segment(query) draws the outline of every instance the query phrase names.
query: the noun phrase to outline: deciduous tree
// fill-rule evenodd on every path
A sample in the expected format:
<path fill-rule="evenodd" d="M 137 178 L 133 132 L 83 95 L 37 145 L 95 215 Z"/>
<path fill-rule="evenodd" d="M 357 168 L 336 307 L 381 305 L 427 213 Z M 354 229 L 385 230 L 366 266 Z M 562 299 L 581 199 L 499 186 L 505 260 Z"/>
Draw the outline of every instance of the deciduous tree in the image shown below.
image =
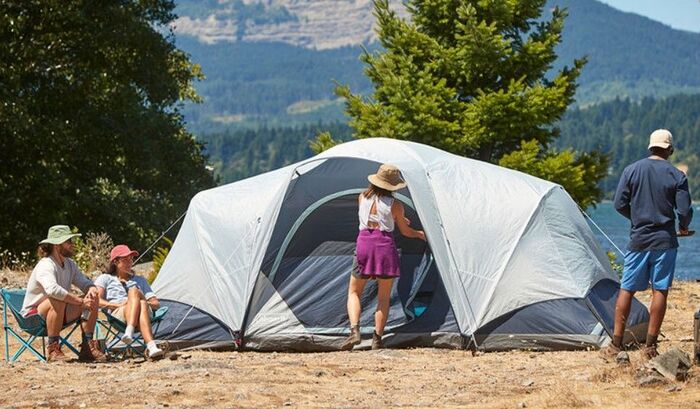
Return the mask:
<path fill-rule="evenodd" d="M 0 213 L 4 225 L 0 232 L 0 248 L 25 249 L 34 246 L 52 224 L 75 224 L 83 231 L 106 231 L 117 241 L 137 246 L 152 238 L 185 210 L 194 192 L 213 185 L 213 177 L 206 169 L 201 147 L 185 129 L 179 112 L 182 101 L 198 99 L 191 83 L 201 76 L 198 66 L 189 61 L 188 56 L 177 48 L 168 25 L 174 18 L 174 2 L 167 0 L 132 0 L 103 2 L 88 0 L 7 0 L 0 3 Z"/>

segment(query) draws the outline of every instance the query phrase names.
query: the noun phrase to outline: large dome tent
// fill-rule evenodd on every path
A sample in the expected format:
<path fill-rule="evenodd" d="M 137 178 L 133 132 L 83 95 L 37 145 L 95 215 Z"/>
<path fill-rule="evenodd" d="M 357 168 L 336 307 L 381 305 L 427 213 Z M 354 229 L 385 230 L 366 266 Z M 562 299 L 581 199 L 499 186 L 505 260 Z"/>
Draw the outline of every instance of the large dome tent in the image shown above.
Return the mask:
<path fill-rule="evenodd" d="M 375 172 L 381 163 L 393 163 L 400 168 L 408 186 L 395 194 L 403 202 L 414 227 L 425 229 L 428 243 L 396 236 L 401 255 L 401 278 L 395 282 L 383 343 L 386 347 L 431 346 L 494 350 L 518 348 L 561 349 L 600 347 L 610 339 L 618 281 L 578 207 L 562 187 L 522 173 L 462 157 L 416 143 L 374 137 L 345 143 L 307 160 L 248 179 L 201 192 L 192 199 L 180 231 L 153 287 L 170 310 L 156 337 L 181 346 L 233 346 L 256 350 L 324 351 L 338 349 L 349 329 L 346 311 L 347 286 L 358 227 L 356 197 L 367 185 L 367 175 Z M 643 339 L 648 319 L 647 309 L 635 299 L 628 323 L 628 336 Z M 372 334 L 376 288 L 370 283 L 363 298 L 362 333 Z"/>

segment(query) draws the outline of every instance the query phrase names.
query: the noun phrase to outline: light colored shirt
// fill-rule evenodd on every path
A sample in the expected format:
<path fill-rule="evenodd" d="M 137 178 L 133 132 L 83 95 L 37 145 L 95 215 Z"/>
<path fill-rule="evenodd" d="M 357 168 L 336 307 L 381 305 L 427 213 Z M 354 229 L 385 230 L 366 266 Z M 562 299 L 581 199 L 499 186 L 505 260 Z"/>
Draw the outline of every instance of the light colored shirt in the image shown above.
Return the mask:
<path fill-rule="evenodd" d="M 394 219 L 391 210 L 394 198 L 389 196 L 378 196 L 374 195 L 368 198 L 367 198 L 361 193 L 360 198 L 358 214 L 359 218 L 359 230 L 371 229 L 368 225 L 369 221 L 375 223 L 379 226 L 379 231 L 392 232 L 394 229 Z M 376 202 L 376 214 L 371 214 L 371 208 Z"/>
<path fill-rule="evenodd" d="M 50 297 L 60 300 L 64 300 L 68 294 L 72 285 L 76 285 L 84 294 L 93 283 L 80 270 L 76 263 L 71 258 L 65 258 L 63 268 L 51 257 L 44 257 L 36 265 L 31 274 L 29 279 L 21 313 L 24 316 L 46 299 Z"/>
<path fill-rule="evenodd" d="M 123 283 L 119 280 L 117 276 L 104 273 L 96 278 L 95 283 L 96 286 L 105 290 L 105 294 L 104 296 L 107 301 L 117 303 L 122 303 L 126 301 L 128 297 L 128 289 L 134 286 L 138 287 L 147 300 L 157 295 L 154 292 L 151 288 L 146 279 L 140 276 L 134 276 L 129 280 Z"/>

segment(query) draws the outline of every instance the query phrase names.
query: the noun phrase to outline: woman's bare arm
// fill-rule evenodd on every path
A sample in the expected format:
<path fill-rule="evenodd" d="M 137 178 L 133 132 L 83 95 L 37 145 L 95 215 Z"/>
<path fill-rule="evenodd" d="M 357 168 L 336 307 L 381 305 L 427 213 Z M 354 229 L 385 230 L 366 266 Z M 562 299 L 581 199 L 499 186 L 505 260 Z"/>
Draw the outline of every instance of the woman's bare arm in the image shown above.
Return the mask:
<path fill-rule="evenodd" d="M 416 230 L 410 227 L 405 216 L 405 211 L 402 203 L 397 200 L 395 200 L 392 205 L 391 211 L 395 221 L 396 225 L 401 233 L 403 235 L 410 238 L 417 238 L 426 241 L 425 233 L 421 230 Z"/>
<path fill-rule="evenodd" d="M 96 286 L 99 296 L 99 307 L 106 307 L 112 309 L 120 307 L 126 304 L 125 302 L 120 304 L 109 302 L 105 297 L 105 289 L 101 287 L 97 286 Z"/>

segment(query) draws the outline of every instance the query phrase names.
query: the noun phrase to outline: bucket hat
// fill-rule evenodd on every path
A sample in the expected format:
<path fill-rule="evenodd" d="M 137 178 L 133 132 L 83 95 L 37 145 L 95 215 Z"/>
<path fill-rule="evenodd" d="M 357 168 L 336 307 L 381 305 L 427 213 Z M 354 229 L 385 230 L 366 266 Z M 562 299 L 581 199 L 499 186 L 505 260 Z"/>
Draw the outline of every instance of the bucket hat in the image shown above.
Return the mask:
<path fill-rule="evenodd" d="M 74 237 L 79 237 L 82 235 L 79 233 L 72 233 L 68 225 L 55 225 L 50 227 L 47 234 L 47 238 L 41 241 L 40 244 L 52 244 L 56 245 L 61 244 L 66 241 Z"/>
<path fill-rule="evenodd" d="M 395 191 L 404 188 L 406 184 L 399 169 L 395 166 L 390 164 L 382 164 L 376 174 L 372 174 L 367 177 L 370 183 L 380 188 L 390 191 Z"/>

